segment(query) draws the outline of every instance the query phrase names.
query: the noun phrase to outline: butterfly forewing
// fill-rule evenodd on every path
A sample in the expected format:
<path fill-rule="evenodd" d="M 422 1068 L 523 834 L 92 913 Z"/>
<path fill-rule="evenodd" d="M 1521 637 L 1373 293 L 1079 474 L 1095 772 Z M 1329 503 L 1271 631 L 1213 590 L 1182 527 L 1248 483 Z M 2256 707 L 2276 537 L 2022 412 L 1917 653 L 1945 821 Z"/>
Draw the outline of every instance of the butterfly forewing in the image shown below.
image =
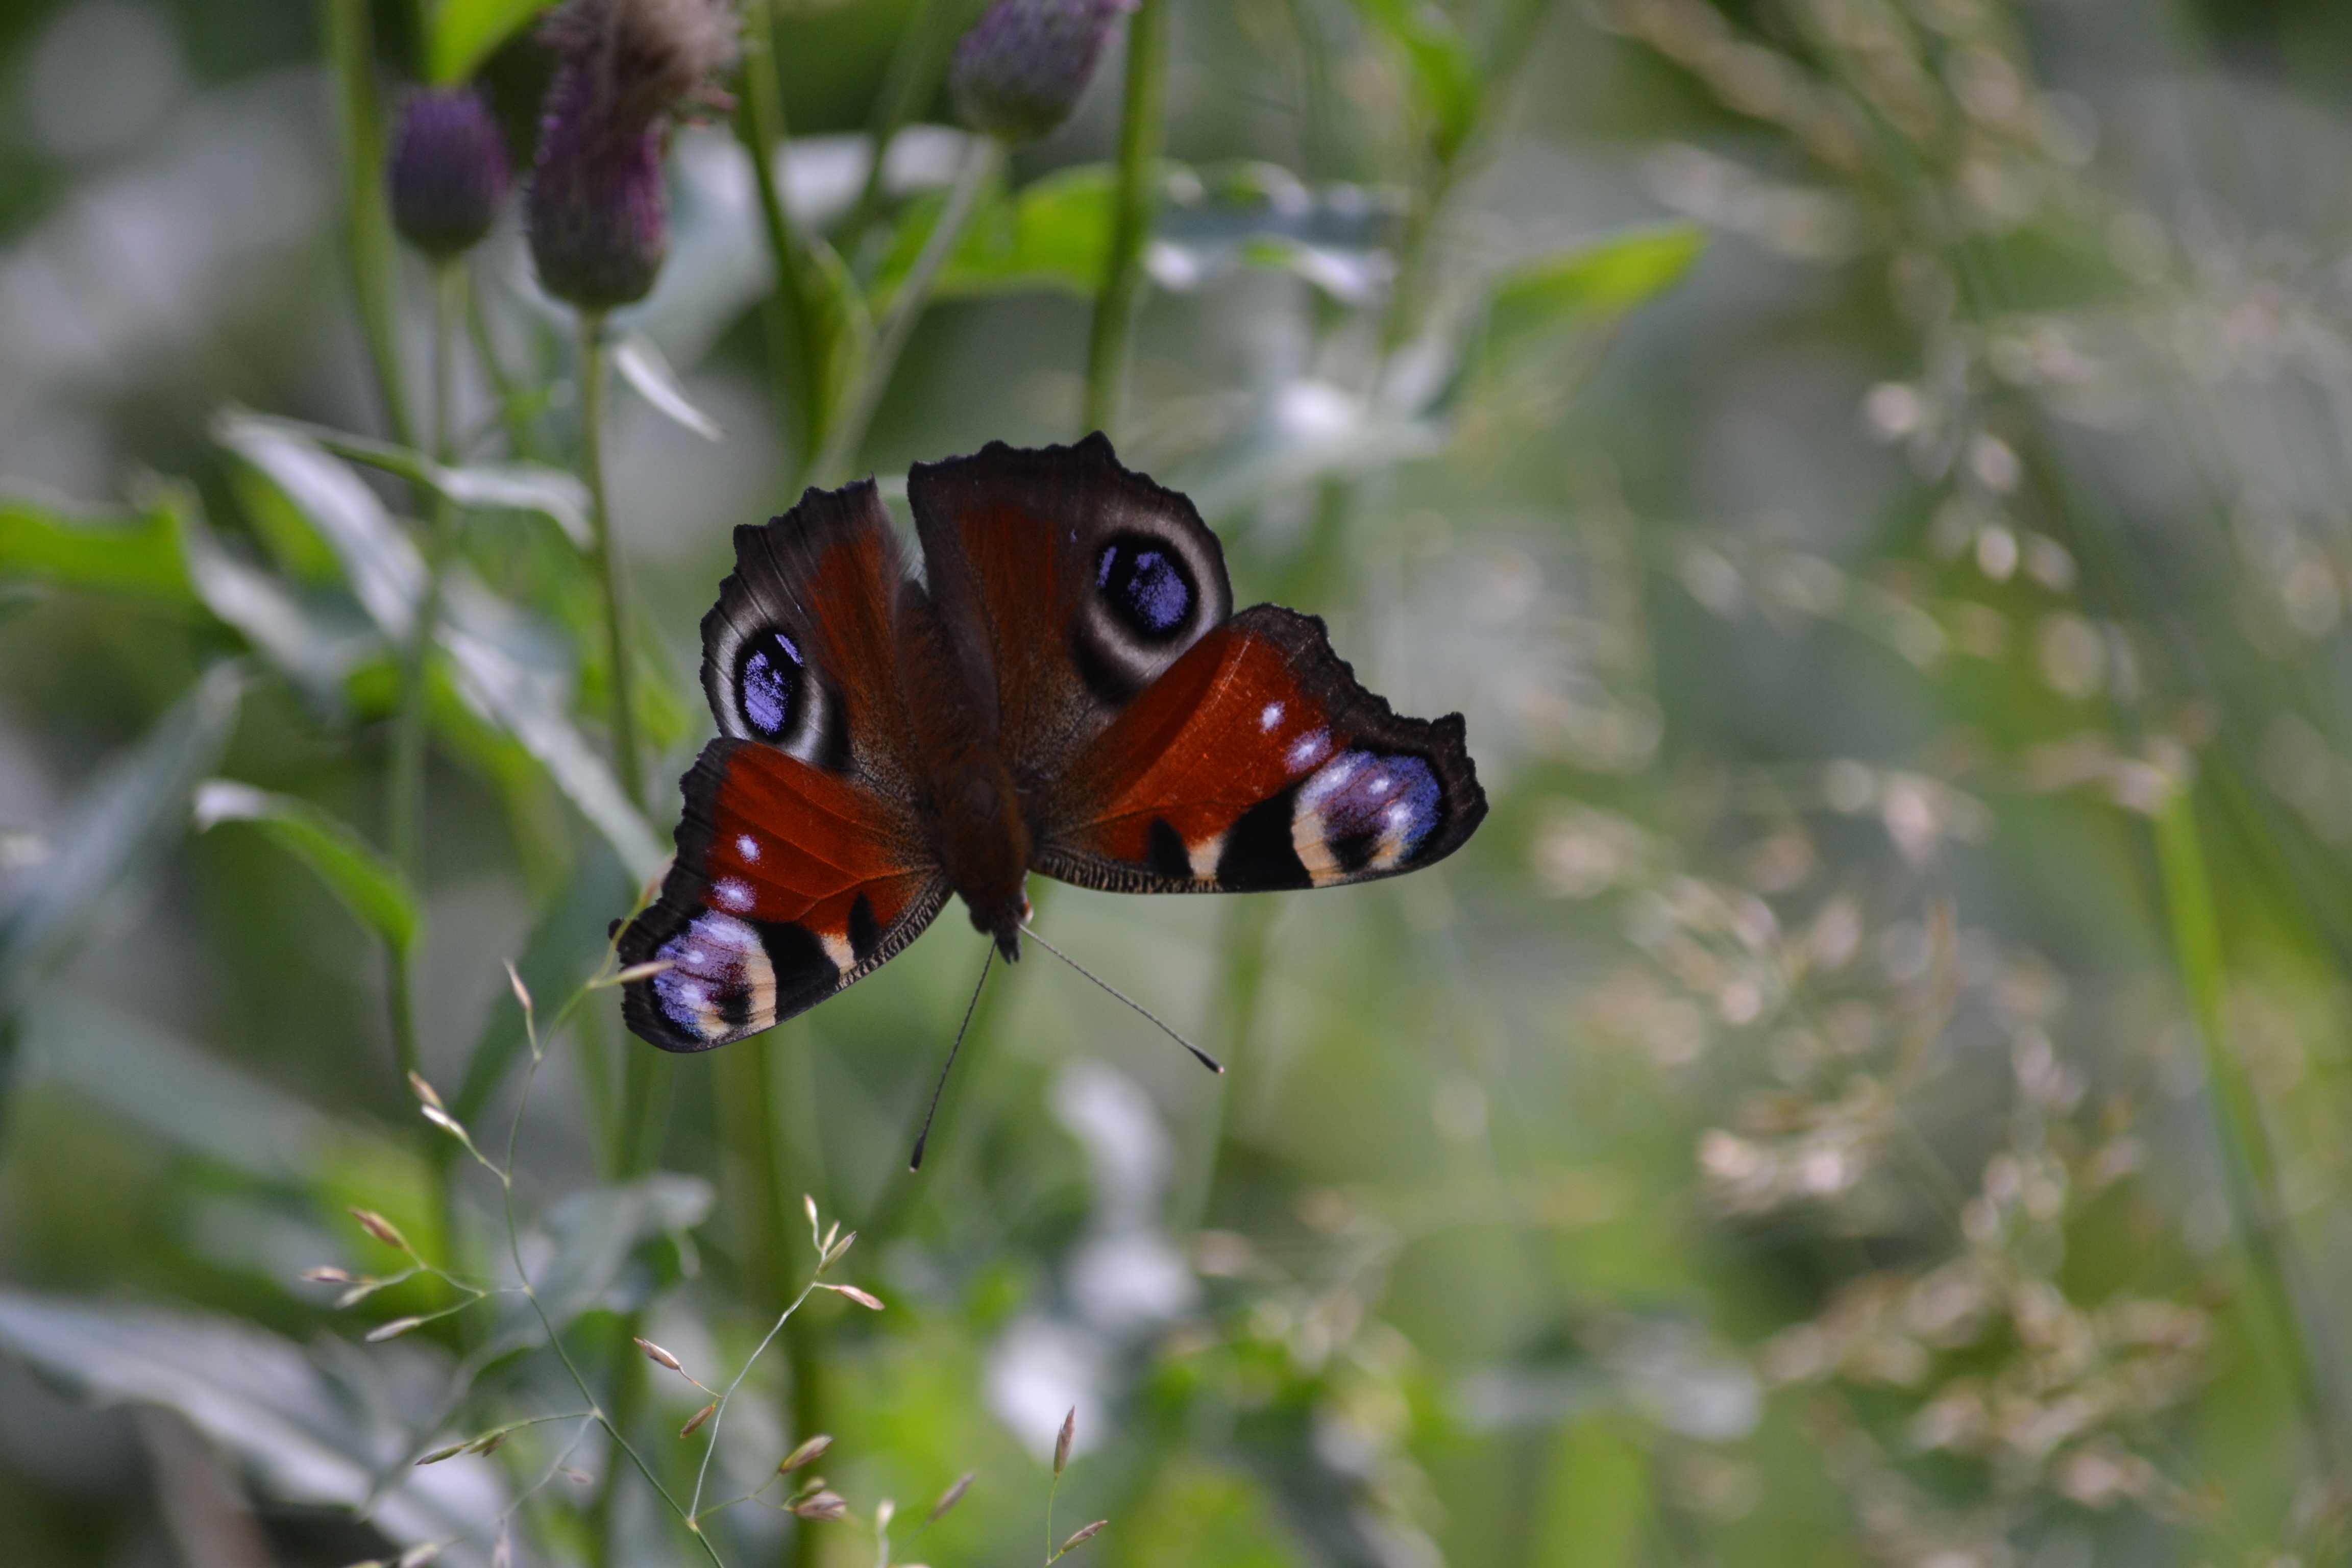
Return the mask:
<path fill-rule="evenodd" d="M 1108 441 L 1097 434 L 1072 447 L 1022 451 L 993 443 L 974 456 L 912 468 L 908 480 L 930 595 L 960 652 L 996 745 L 1019 778 L 1050 787 L 1090 740 L 1202 637 L 1231 614 L 1231 592 L 1220 544 L 1187 499 L 1119 466 Z"/>
<path fill-rule="evenodd" d="M 1329 886 L 1400 874 L 1440 860 L 1466 840 L 1487 809 L 1455 714 L 1433 721 L 1402 717 L 1360 684 L 1329 647 L 1320 620 L 1269 605 L 1246 610 L 1198 642 L 1099 734 L 1054 790 L 1035 865 L 1045 875 L 1083 885 L 1126 891 L 1244 891 Z"/>
<path fill-rule="evenodd" d="M 762 526 L 736 529 L 737 566 L 704 622 L 703 683 L 721 733 L 686 777 L 677 857 L 656 901 L 620 935 L 617 953 L 624 966 L 665 962 L 667 970 L 625 987 L 625 1017 L 639 1036 L 672 1050 L 699 1050 L 759 1032 L 826 998 L 896 953 L 933 919 L 948 892 L 921 812 L 920 764 L 912 751 L 896 626 L 906 584 L 893 529 L 871 482 L 830 492 L 809 490 L 793 510 Z"/>
<path fill-rule="evenodd" d="M 853 773 L 891 800 L 908 800 L 918 787 L 898 662 L 895 621 L 906 578 L 894 531 L 873 483 L 863 482 L 832 492 L 809 489 L 793 510 L 763 525 L 735 530 L 737 565 L 702 624 L 704 689 L 722 734 L 768 744 L 828 771 Z"/>

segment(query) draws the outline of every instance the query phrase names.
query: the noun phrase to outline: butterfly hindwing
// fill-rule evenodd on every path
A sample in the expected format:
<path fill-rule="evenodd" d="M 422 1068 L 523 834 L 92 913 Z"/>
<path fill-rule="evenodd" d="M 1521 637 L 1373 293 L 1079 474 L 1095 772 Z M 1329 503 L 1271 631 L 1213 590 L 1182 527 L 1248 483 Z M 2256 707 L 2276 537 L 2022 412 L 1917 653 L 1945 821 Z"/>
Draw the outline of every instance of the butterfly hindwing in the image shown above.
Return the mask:
<path fill-rule="evenodd" d="M 1245 891 L 1329 886 L 1400 874 L 1440 860 L 1467 839 L 1487 810 L 1456 714 L 1430 721 L 1402 717 L 1361 686 L 1330 647 L 1320 619 L 1265 604 L 1245 611 L 1200 639 L 1096 737 L 1059 784 L 1040 839 L 1035 868 L 1060 880 L 1124 892 Z"/>
<path fill-rule="evenodd" d="M 620 934 L 617 957 L 624 966 L 666 962 L 669 968 L 625 986 L 624 1015 L 635 1033 L 670 1050 L 698 1051 L 760 1032 L 823 1001 L 877 967 L 919 935 L 939 910 L 949 890 L 926 846 L 853 781 L 766 745 L 722 738 L 710 743 L 685 781 L 685 813 L 677 833 L 678 853 L 657 900 Z"/>
<path fill-rule="evenodd" d="M 1119 466 L 1107 439 L 1097 434 L 1074 446 L 1020 451 L 993 442 L 977 455 L 910 468 L 908 492 L 923 548 L 929 593 L 958 651 L 996 746 L 1027 787 L 1050 787 L 1091 740 L 1185 652 L 1231 615 L 1231 591 L 1219 542 L 1187 499 Z"/>

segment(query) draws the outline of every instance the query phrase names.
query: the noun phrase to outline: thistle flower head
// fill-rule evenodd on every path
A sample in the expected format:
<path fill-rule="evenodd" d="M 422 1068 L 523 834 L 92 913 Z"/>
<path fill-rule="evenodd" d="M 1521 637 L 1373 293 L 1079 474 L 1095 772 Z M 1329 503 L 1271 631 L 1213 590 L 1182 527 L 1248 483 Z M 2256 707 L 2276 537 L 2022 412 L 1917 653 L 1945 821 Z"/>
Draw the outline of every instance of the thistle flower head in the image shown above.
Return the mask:
<path fill-rule="evenodd" d="M 386 162 L 386 188 L 393 221 L 402 236 L 419 249 L 439 259 L 453 257 L 478 243 L 488 231 L 511 183 L 510 164 L 500 130 L 486 101 L 474 88 L 415 89 L 403 96 Z"/>
<path fill-rule="evenodd" d="M 1120 15 L 1133 8 L 1136 0 L 998 0 L 956 44 L 947 82 L 957 113 L 971 129 L 1012 142 L 1034 139 L 1050 132 L 1068 118 L 1091 81 L 1104 48 Z"/>
<path fill-rule="evenodd" d="M 723 0 L 570 0 L 543 23 L 541 35 L 558 58 L 543 106 L 540 147 L 527 205 L 528 234 L 543 288 L 586 310 L 606 310 L 639 300 L 650 289 L 667 251 L 667 207 L 660 163 L 673 118 L 729 106 L 717 80 L 736 57 L 738 22 Z"/>

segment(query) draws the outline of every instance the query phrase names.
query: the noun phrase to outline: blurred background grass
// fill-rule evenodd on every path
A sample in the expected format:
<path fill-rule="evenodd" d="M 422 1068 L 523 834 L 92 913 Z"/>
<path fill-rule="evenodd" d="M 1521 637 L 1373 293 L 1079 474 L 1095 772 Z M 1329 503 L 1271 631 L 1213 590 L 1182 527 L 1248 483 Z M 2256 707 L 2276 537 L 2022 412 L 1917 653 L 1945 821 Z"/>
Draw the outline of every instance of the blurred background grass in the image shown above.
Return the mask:
<path fill-rule="evenodd" d="M 1367 682 L 1412 713 L 1462 710 L 1496 815 L 1444 868 L 1377 887 L 1223 901 L 1049 893 L 1043 928 L 1233 1066 L 1216 1081 L 1073 975 L 1030 963 L 994 981 L 919 1179 L 904 1157 L 979 955 L 957 918 L 844 997 L 756 1042 L 676 1059 L 625 1038 L 602 991 L 557 1032 L 520 1124 L 515 1191 L 532 1270 L 569 1282 L 566 1342 L 667 1485 L 748 1491 L 807 1434 L 862 1525 L 736 1507 L 708 1527 L 725 1561 L 864 1562 L 878 1499 L 911 1521 L 961 1471 L 979 1479 L 914 1553 L 929 1563 L 1013 1562 L 1039 1544 L 1055 1427 L 1081 1411 L 1056 1521 L 1111 1521 L 1082 1551 L 1118 1564 L 2263 1564 L 2344 1559 L 2352 1442 L 2343 1315 L 2352 795 L 2347 671 L 2352 18 L 2320 0 L 2156 6 L 2122 0 L 1607 0 L 1553 5 L 1172 5 L 1167 192 L 1117 430 L 1124 459 L 1192 494 L 1225 540 L 1238 593 L 1319 613 Z M 455 1300 L 428 1279 L 338 1310 L 304 1268 L 392 1268 L 345 1211 L 375 1209 L 464 1276 L 503 1280 L 499 1184 L 438 1142 L 395 1069 L 382 944 L 341 901 L 383 841 L 396 671 L 348 545 L 425 508 L 422 490 L 233 409 L 391 436 L 355 307 L 322 8 L 297 0 L 0 5 L 0 1558 L 11 1563 L 343 1563 L 443 1542 L 449 1560 L 556 1562 L 700 1561 L 695 1542 L 577 1418 L 421 1471 L 418 1453 L 584 1405 L 528 1322 L 495 1303 L 374 1345 L 365 1330 Z M 589 974 L 642 867 L 546 726 L 594 762 L 606 691 L 592 578 L 544 512 L 473 508 L 463 556 L 511 612 L 469 624 L 502 660 L 436 687 L 415 981 L 422 1068 L 489 1149 L 516 1110 L 524 1035 L 501 963 L 515 959 L 547 1019 Z M 720 440 L 616 389 L 606 453 L 660 782 L 708 733 L 690 671 L 731 528 L 788 505 L 810 461 L 800 361 L 777 340 L 750 160 L 726 125 L 682 132 L 670 163 L 678 238 L 661 291 L 630 320 Z M 1015 156 L 890 375 L 856 470 L 1076 435 L 1124 67 L 1115 53 L 1071 122 Z M 959 143 L 919 133 L 869 232 L 846 230 L 860 146 L 905 40 L 951 37 L 971 8 L 857 0 L 774 16 L 788 192 L 870 289 L 921 236 Z M 521 394 L 505 420 L 471 349 L 458 387 L 471 458 L 577 459 L 576 367 L 512 231 L 468 262 L 485 336 Z M 887 1300 L 877 1315 L 819 1296 L 755 1366 L 716 1435 L 672 1436 L 706 1398 L 625 1350 L 643 1332 L 719 1387 L 809 1277 L 800 1194 L 861 1234 L 839 1273 Z M 519 35 L 480 73 L 524 164 L 546 59 Z M 361 6 L 384 89 L 418 73 L 431 8 Z M 190 810 L 215 776 L 310 803 L 326 836 L 289 856 L 290 816 Z M 429 280 L 400 258 L 400 353 L 424 385 Z"/>

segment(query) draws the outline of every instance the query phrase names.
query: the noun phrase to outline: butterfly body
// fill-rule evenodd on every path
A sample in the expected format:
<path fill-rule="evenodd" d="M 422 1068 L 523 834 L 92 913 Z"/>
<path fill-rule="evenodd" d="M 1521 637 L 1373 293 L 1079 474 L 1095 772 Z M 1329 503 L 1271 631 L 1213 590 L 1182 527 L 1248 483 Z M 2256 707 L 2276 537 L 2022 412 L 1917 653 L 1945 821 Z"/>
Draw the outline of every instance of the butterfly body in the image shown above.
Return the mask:
<path fill-rule="evenodd" d="M 1234 614 L 1220 544 L 1183 498 L 1123 468 L 1098 435 L 1071 447 L 1005 448 L 913 468 L 908 484 L 926 569 L 919 584 L 904 572 L 892 526 L 871 483 L 808 493 L 784 518 L 737 531 L 738 565 L 704 625 L 704 685 L 721 731 L 686 777 L 677 856 L 657 899 L 620 934 L 621 962 L 667 966 L 626 986 L 624 1013 L 635 1032 L 667 1049 L 698 1050 L 761 1030 L 835 994 L 905 947 L 953 893 L 1007 958 L 1017 958 L 1030 871 L 1087 887 L 1134 892 L 1245 891 L 1336 885 L 1418 869 L 1459 847 L 1486 813 L 1457 714 L 1433 722 L 1398 717 L 1332 654 L 1319 620 L 1270 605 Z"/>

